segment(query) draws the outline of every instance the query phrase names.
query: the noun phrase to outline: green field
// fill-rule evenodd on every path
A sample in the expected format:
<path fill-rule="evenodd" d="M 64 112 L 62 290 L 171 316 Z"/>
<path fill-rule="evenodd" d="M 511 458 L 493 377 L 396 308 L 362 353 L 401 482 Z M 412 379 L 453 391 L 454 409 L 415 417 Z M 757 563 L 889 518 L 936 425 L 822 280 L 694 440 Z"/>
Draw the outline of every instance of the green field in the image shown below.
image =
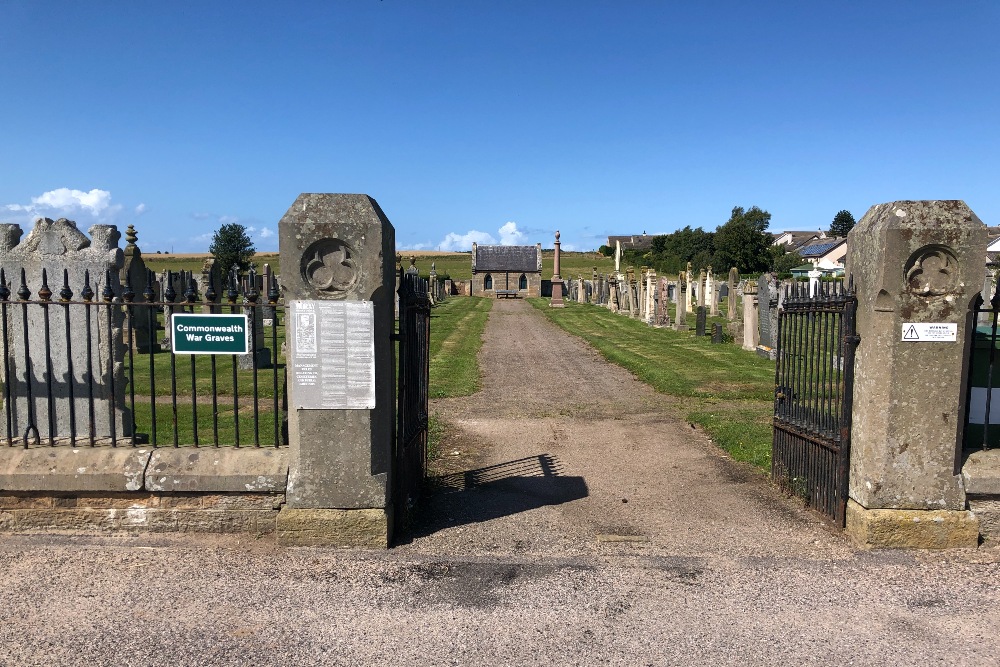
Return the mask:
<path fill-rule="evenodd" d="M 602 307 L 568 302 L 563 310 L 548 308 L 548 299 L 529 299 L 544 315 L 568 332 L 584 339 L 610 361 L 627 369 L 659 392 L 676 397 L 683 417 L 705 428 L 715 441 L 736 459 L 766 469 L 770 467 L 775 364 L 731 344 L 712 344 L 709 337 L 695 337 L 693 333 L 653 328 L 639 321 L 615 314 Z"/>
<path fill-rule="evenodd" d="M 444 278 L 450 278 L 455 281 L 462 281 L 471 279 L 471 253 L 449 253 L 429 255 L 402 251 L 402 263 L 404 268 L 410 266 L 410 258 L 415 257 L 418 270 L 422 276 L 427 277 L 434 262 L 438 276 Z M 614 260 L 594 252 L 561 252 L 561 274 L 563 278 L 591 277 L 594 267 L 600 274 L 606 274 L 614 270 Z M 143 257 L 148 269 L 158 273 L 165 270 L 181 271 L 186 270 L 200 273 L 207 254 L 201 257 L 177 256 L 158 254 L 144 254 Z M 277 276 L 281 273 L 279 255 L 275 253 L 257 254 L 253 260 L 260 274 L 265 263 L 269 264 Z M 548 279 L 552 277 L 553 251 L 543 250 L 543 278 Z"/>

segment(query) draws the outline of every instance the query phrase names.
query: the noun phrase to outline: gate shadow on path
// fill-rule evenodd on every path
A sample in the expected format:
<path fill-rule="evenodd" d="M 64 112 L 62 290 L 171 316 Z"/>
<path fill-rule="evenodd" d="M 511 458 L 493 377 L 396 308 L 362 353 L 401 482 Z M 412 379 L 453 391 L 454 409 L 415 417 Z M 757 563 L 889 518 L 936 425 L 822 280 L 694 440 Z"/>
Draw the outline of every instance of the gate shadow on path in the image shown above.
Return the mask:
<path fill-rule="evenodd" d="M 401 543 L 432 534 L 444 528 L 483 522 L 545 506 L 556 505 L 587 497 L 589 493 L 584 477 L 562 475 L 560 462 L 551 455 L 541 454 L 481 468 L 426 479 L 425 495 L 414 522 L 401 536 Z"/>

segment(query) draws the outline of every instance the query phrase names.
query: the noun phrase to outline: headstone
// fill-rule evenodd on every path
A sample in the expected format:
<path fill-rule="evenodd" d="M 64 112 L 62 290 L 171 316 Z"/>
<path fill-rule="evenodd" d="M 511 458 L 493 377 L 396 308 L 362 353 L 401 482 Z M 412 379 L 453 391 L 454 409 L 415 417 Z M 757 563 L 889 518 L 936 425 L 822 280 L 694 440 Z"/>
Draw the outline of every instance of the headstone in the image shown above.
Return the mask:
<path fill-rule="evenodd" d="M 709 315 L 714 317 L 719 315 L 718 304 L 718 298 L 716 281 L 712 272 L 711 266 L 709 266 L 706 274 L 705 291 L 706 305 L 709 309 Z"/>
<path fill-rule="evenodd" d="M 656 272 L 650 269 L 646 274 L 645 293 L 646 297 L 645 320 L 647 324 L 651 325 L 656 324 L 656 299 L 657 293 L 656 284 Z"/>
<path fill-rule="evenodd" d="M 757 293 L 758 283 L 748 280 L 743 283 L 743 349 L 749 351 L 756 351 L 759 344 L 758 311 Z"/>
<path fill-rule="evenodd" d="M 765 273 L 759 277 L 757 295 L 759 315 L 759 345 L 769 350 L 775 346 L 776 331 L 772 330 L 771 308 L 777 306 L 777 294 L 771 274 Z"/>
<path fill-rule="evenodd" d="M 696 336 L 704 336 L 706 332 L 706 316 L 707 314 L 705 306 L 698 306 L 696 318 Z"/>
<path fill-rule="evenodd" d="M 685 331 L 689 328 L 686 322 L 687 310 L 687 289 L 686 272 L 680 272 L 676 291 L 675 292 L 675 318 L 674 329 L 678 331 Z"/>
<path fill-rule="evenodd" d="M 686 293 L 685 310 L 689 313 L 694 313 L 694 306 L 697 295 L 696 292 L 697 291 L 691 262 L 688 262 L 685 276 L 686 284 Z"/>
<path fill-rule="evenodd" d="M 199 278 L 198 289 L 199 293 L 204 300 L 203 313 L 222 313 L 221 303 L 225 303 L 225 290 L 223 277 L 218 262 L 215 258 L 207 258 L 203 263 Z"/>
<path fill-rule="evenodd" d="M 151 275 L 146 267 L 140 250 L 136 243 L 137 235 L 133 225 L 129 225 L 126 232 L 126 238 L 127 244 L 123 252 L 124 264 L 121 270 L 119 279 L 123 285 L 129 284 L 133 295 L 132 302 L 138 304 L 148 302 L 144 292 L 152 288 L 151 282 Z M 143 354 L 159 351 L 159 346 L 155 339 L 156 318 L 150 318 L 150 309 L 146 308 L 133 308 L 132 326 L 133 344 L 136 351 Z"/>
<path fill-rule="evenodd" d="M 719 344 L 723 343 L 723 327 L 721 323 L 713 323 L 712 328 L 712 344 Z"/>
<path fill-rule="evenodd" d="M 4 406 L 5 418 L 10 420 L 13 437 L 26 437 L 29 443 L 70 437 L 74 430 L 77 443 L 87 440 L 92 429 L 96 440 L 114 438 L 118 441 L 132 433 L 133 419 L 126 405 L 124 314 L 120 307 L 93 306 L 89 330 L 83 307 L 46 307 L 31 304 L 22 310 L 12 304 L 7 311 L 18 315 L 9 319 L 8 339 L 10 347 L 3 376 L 10 379 L 13 404 Z M 84 289 L 90 287 L 95 303 L 107 303 L 103 293 L 107 286 L 115 296 L 121 293 L 120 274 L 125 258 L 119 246 L 120 232 L 112 225 L 94 225 L 89 229 L 90 239 L 77 229 L 75 222 L 62 218 L 58 220 L 39 218 L 30 233 L 22 239 L 22 229 L 17 224 L 0 224 L 0 265 L 5 271 L 11 301 L 16 304 L 23 285 L 30 300 L 46 300 L 41 293 L 47 287 L 52 302 L 57 305 L 64 288 L 72 292 L 71 301 L 84 300 Z M 48 313 L 49 336 L 46 340 L 45 314 Z M 91 391 L 97 410 L 89 410 Z M 43 269 L 48 277 L 43 285 Z M 51 389 L 53 401 L 47 400 Z M 25 282 L 20 284 L 23 269 Z"/>
<path fill-rule="evenodd" d="M 659 279 L 658 291 L 659 295 L 659 311 L 657 324 L 660 326 L 670 326 L 671 322 L 669 314 L 669 307 L 671 300 L 670 288 L 671 284 L 665 277 Z"/>
<path fill-rule="evenodd" d="M 736 320 L 739 316 L 737 309 L 737 296 L 736 292 L 739 281 L 739 273 L 736 267 L 732 267 L 729 272 L 728 281 L 728 293 L 727 318 L 731 321 Z"/>

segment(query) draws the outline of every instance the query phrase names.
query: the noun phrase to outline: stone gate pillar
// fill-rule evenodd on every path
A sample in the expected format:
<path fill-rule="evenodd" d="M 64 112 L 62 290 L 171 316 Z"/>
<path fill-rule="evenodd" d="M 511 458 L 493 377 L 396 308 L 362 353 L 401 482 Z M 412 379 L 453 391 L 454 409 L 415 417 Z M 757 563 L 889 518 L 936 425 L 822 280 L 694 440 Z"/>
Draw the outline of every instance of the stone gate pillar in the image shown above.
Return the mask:
<path fill-rule="evenodd" d="M 395 382 L 393 330 L 395 273 L 393 261 L 395 249 L 394 229 L 376 202 L 366 195 L 336 194 L 301 194 L 278 224 L 288 347 L 288 433 L 290 453 L 287 501 L 277 520 L 278 540 L 286 544 L 313 544 L 387 546 L 391 540 L 393 513 L 393 428 L 395 421 Z"/>
<path fill-rule="evenodd" d="M 867 546 L 918 547 L 976 546 L 979 530 L 974 516 L 966 510 L 966 496 L 960 471 L 960 444 L 965 414 L 966 342 L 970 337 L 970 304 L 981 286 L 987 237 L 985 226 L 962 201 L 900 201 L 873 206 L 850 233 L 846 273 L 853 276 L 858 298 L 857 329 L 860 339 L 856 355 L 849 498 L 845 528 L 855 541 Z"/>

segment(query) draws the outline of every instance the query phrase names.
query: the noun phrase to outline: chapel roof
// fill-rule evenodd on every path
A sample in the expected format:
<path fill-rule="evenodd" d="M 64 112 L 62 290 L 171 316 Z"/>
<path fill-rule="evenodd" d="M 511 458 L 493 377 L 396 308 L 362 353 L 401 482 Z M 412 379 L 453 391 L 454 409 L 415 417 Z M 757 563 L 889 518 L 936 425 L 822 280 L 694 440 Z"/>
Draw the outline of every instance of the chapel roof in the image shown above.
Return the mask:
<path fill-rule="evenodd" d="M 475 249 L 474 266 L 476 272 L 513 272 L 526 273 L 539 271 L 539 251 L 538 246 L 477 245 Z"/>

